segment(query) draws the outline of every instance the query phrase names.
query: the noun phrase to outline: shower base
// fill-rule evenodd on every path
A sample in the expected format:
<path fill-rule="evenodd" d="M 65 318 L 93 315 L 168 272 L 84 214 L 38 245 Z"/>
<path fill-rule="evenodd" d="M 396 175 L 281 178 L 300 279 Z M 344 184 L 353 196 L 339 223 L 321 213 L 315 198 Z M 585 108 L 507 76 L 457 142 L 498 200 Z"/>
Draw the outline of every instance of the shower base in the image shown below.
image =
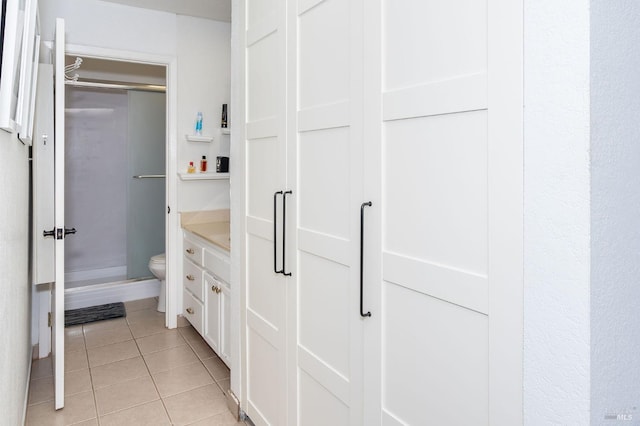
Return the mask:
<path fill-rule="evenodd" d="M 160 281 L 154 278 L 144 278 L 133 280 L 122 280 L 97 284 L 72 286 L 65 284 L 65 310 L 76 309 L 108 303 L 123 302 L 153 297 L 158 297 L 160 293 Z"/>

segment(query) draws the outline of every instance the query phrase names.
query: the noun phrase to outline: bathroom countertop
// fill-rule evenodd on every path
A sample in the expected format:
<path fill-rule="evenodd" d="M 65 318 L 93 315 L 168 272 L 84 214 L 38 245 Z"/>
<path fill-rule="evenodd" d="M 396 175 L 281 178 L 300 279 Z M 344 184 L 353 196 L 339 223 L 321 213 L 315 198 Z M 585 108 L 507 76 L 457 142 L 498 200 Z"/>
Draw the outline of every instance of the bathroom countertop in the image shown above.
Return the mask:
<path fill-rule="evenodd" d="M 230 243 L 229 222 L 211 222 L 209 223 L 200 223 L 183 225 L 184 229 L 193 233 L 201 237 L 215 245 L 227 251 L 230 251 Z"/>
<path fill-rule="evenodd" d="M 215 210 L 213 211 L 191 212 L 183 212 L 181 215 L 181 224 L 182 228 L 199 236 L 218 247 L 230 252 L 230 233 L 229 210 Z"/>

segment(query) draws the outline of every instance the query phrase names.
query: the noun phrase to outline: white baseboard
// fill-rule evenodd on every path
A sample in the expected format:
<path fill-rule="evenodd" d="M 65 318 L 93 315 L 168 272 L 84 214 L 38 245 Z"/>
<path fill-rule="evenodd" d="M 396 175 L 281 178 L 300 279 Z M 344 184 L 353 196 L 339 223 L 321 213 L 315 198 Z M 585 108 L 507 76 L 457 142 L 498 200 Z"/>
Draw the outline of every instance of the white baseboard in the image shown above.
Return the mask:
<path fill-rule="evenodd" d="M 131 301 L 159 296 L 160 290 L 160 282 L 156 279 L 149 279 L 147 280 L 118 282 L 65 289 L 65 310 L 76 309 L 110 303 Z"/>

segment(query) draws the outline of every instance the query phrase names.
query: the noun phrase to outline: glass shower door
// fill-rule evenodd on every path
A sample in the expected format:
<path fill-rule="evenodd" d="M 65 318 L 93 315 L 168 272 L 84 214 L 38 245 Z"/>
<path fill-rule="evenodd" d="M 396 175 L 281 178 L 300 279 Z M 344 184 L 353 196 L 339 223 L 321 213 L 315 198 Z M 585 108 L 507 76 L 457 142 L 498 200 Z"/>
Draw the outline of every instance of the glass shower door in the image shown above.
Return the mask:
<path fill-rule="evenodd" d="M 165 193 L 166 145 L 166 117 L 165 94 L 130 90 L 128 94 L 128 131 L 129 145 L 128 160 L 129 174 L 128 197 L 127 242 L 127 279 L 136 279 L 153 276 L 147 267 L 150 257 L 165 252 L 165 229 L 166 207 Z"/>

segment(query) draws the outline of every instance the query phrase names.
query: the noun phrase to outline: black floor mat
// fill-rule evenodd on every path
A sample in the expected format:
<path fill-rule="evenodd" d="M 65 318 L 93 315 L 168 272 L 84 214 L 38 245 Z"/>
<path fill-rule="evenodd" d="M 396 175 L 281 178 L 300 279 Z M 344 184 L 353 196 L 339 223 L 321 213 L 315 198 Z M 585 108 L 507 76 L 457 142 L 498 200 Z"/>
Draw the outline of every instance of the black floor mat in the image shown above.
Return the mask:
<path fill-rule="evenodd" d="M 65 326 L 69 326 L 88 323 L 103 320 L 122 317 L 126 317 L 126 313 L 124 303 L 120 302 L 113 303 L 89 307 L 65 311 Z"/>

